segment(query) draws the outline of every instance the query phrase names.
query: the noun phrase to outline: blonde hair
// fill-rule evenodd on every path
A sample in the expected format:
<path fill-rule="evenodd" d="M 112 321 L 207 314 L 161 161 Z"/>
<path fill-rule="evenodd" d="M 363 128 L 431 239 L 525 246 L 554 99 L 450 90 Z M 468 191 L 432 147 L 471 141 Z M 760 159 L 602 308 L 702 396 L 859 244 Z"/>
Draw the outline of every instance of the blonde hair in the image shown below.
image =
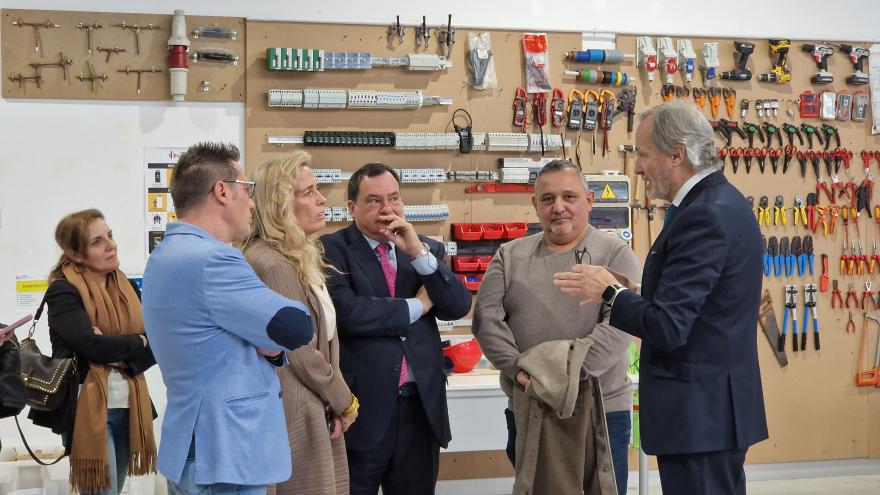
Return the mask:
<path fill-rule="evenodd" d="M 104 219 L 104 215 L 98 209 L 88 209 L 69 214 L 60 220 L 55 229 L 55 240 L 62 253 L 49 275 L 49 283 L 59 278 L 63 278 L 62 267 L 69 262 L 77 263 L 73 260 L 75 255 L 84 256 L 88 237 L 88 229 L 91 223 L 100 219 Z"/>
<path fill-rule="evenodd" d="M 288 260 L 293 266 L 300 280 L 305 284 L 320 286 L 325 284 L 324 269 L 330 267 L 322 260 L 322 250 L 318 242 L 306 234 L 296 219 L 291 198 L 296 187 L 296 179 L 302 167 L 310 165 L 311 156 L 303 151 L 297 151 L 286 158 L 268 160 L 260 164 L 253 173 L 252 179 L 256 182 L 255 209 L 251 234 L 241 247 L 244 251 L 253 240 L 261 239 L 266 242 Z"/>

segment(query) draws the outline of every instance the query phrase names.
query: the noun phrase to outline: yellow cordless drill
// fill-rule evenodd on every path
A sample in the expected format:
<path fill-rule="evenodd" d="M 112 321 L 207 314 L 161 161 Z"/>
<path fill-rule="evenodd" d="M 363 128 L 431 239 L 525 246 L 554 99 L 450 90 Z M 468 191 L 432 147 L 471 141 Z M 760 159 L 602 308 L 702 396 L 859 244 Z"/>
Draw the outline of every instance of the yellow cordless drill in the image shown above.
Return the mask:
<path fill-rule="evenodd" d="M 776 55 L 777 57 L 773 67 L 769 73 L 762 74 L 757 77 L 760 82 L 767 82 L 781 84 L 785 83 L 791 80 L 791 72 L 786 66 L 787 58 L 791 43 L 789 39 L 769 39 L 769 48 L 771 56 Z"/>

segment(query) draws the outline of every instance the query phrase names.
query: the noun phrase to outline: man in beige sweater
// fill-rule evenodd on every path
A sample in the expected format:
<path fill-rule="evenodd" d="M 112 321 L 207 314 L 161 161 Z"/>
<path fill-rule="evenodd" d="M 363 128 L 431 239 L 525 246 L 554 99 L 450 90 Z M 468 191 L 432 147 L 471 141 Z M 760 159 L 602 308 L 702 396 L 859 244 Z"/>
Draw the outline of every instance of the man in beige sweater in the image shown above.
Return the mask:
<path fill-rule="evenodd" d="M 516 365 L 520 354 L 542 342 L 573 339 L 591 336 L 594 342 L 585 359 L 581 379 L 596 375 L 601 385 L 617 486 L 620 494 L 626 493 L 627 465 L 627 449 L 631 427 L 630 412 L 632 406 L 631 383 L 626 373 L 629 365 L 627 350 L 632 338 L 609 325 L 609 310 L 602 304 L 581 306 L 578 298 L 561 295 L 552 282 L 554 273 L 569 271 L 580 254 L 583 263 L 605 266 L 634 280 L 640 280 L 640 269 L 632 250 L 624 241 L 591 227 L 588 221 L 594 197 L 579 169 L 566 160 L 557 160 L 546 165 L 538 174 L 533 204 L 544 232 L 503 244 L 492 261 L 481 283 L 474 316 L 473 332 L 490 362 L 501 371 L 501 386 L 510 397 L 513 386 L 527 387 L 530 377 Z M 553 456 L 552 462 L 576 462 L 584 457 L 561 453 Z M 512 411 L 506 410 L 507 422 L 512 439 L 516 434 Z M 572 466 L 572 473 L 583 472 L 583 466 Z M 512 441 L 508 443 L 508 455 L 513 461 Z M 558 422 L 579 421 L 573 418 Z"/>

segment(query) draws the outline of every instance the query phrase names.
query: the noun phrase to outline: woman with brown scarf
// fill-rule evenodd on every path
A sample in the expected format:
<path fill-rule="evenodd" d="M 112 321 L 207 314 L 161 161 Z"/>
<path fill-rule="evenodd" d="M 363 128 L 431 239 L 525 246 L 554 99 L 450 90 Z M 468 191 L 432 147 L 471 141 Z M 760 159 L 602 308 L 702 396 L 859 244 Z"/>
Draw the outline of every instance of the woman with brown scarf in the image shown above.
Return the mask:
<path fill-rule="evenodd" d="M 289 366 L 277 369 L 282 389 L 282 400 L 287 421 L 293 466 L 291 479 L 277 485 L 277 495 L 347 495 L 349 491 L 347 460 L 343 434 L 356 419 L 358 403 L 347 386 L 339 368 L 339 338 L 336 329 L 336 313 L 325 285 L 320 247 L 314 237 L 325 225 L 324 215 L 325 198 L 318 190 L 314 175 L 309 166 L 310 156 L 304 152 L 297 152 L 285 159 L 273 159 L 258 165 L 253 177 L 256 184 L 255 208 L 251 235 L 243 249 L 246 258 L 260 278 L 272 289 L 288 298 L 303 301 L 313 318 L 316 333 L 309 344 L 287 354 Z"/>
<path fill-rule="evenodd" d="M 78 399 L 71 396 L 68 406 L 49 412 L 32 411 L 30 417 L 37 424 L 50 427 L 62 436 L 65 447 L 70 453 L 70 485 L 82 494 L 119 495 L 127 474 L 137 476 L 155 472 L 156 449 L 152 422 L 155 416 L 143 372 L 156 363 L 144 332 L 139 291 L 119 269 L 116 244 L 101 212 L 91 209 L 70 214 L 62 219 L 56 228 L 55 239 L 63 253 L 51 273 L 46 298 L 53 357 L 77 356 L 77 369 L 81 386 Z"/>

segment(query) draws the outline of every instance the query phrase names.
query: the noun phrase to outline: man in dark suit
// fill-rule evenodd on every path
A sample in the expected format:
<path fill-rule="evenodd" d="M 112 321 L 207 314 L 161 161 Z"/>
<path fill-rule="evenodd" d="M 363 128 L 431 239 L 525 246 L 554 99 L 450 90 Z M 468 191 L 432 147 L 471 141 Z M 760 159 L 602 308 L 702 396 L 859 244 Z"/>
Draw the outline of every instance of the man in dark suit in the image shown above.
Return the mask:
<path fill-rule="evenodd" d="M 657 455 L 663 493 L 698 495 L 745 494 L 744 460 L 748 447 L 768 437 L 757 354 L 756 331 L 762 279 L 760 231 L 754 215 L 742 194 L 725 179 L 719 168 L 711 126 L 693 104 L 679 102 L 660 105 L 644 113 L 636 135 L 636 172 L 646 180 L 648 196 L 671 202 L 663 229 L 651 247 L 644 268 L 640 295 L 637 285 L 598 266 L 575 265 L 571 272 L 556 274 L 555 283 L 566 293 L 584 297 L 587 304 L 602 301 L 611 307 L 611 325 L 642 339 L 640 373 L 641 438 L 645 453 Z"/>
<path fill-rule="evenodd" d="M 439 462 L 439 448 L 447 446 L 451 438 L 446 400 L 441 343 L 435 318 L 454 320 L 468 314 L 472 295 L 443 262 L 443 244 L 418 235 L 412 225 L 403 219 L 403 206 L 396 172 L 384 164 L 372 163 L 362 167 L 351 176 L 347 191 L 349 212 L 354 221 L 351 226 L 321 238 L 327 261 L 339 271 L 329 271 L 328 288 L 336 310 L 341 344 L 340 365 L 347 383 L 360 402 L 358 421 L 346 432 L 346 439 L 352 495 L 376 495 L 380 486 L 385 495 L 434 494 Z"/>

